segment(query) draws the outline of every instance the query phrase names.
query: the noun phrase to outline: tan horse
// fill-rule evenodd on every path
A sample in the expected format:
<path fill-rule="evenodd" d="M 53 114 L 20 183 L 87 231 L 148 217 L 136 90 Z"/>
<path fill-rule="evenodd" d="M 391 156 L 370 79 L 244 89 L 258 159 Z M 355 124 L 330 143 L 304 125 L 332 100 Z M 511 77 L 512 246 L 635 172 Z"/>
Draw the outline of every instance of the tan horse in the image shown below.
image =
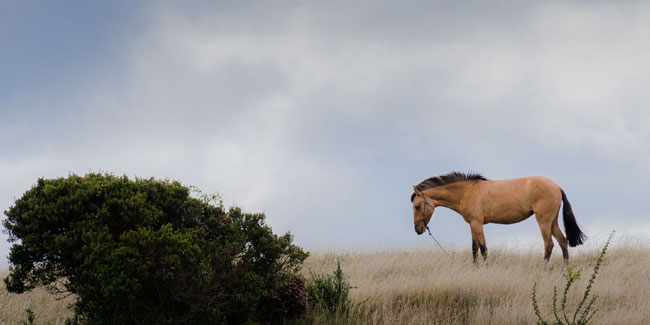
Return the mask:
<path fill-rule="evenodd" d="M 546 177 L 536 176 L 502 180 L 489 180 L 478 174 L 451 173 L 426 179 L 414 187 L 412 197 L 415 232 L 419 235 L 424 232 L 437 206 L 447 207 L 459 213 L 471 227 L 473 259 L 476 263 L 477 248 L 480 248 L 483 258 L 487 259 L 487 248 L 482 226 L 489 223 L 508 224 L 520 222 L 535 214 L 545 246 L 544 268 L 550 257 L 554 246 L 551 236 L 555 237 L 562 250 L 565 264 L 568 264 L 569 255 L 567 245 L 574 247 L 583 243 L 585 236 L 578 226 L 570 204 L 563 190 L 554 182 Z M 558 226 L 558 215 L 562 201 L 563 205 L 564 228 L 567 234 L 566 239 Z"/>

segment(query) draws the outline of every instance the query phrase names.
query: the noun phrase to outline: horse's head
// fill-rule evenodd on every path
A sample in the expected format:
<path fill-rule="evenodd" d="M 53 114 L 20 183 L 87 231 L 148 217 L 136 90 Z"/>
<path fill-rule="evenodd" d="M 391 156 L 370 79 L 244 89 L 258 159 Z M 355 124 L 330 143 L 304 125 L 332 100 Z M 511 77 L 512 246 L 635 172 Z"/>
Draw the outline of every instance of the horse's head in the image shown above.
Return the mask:
<path fill-rule="evenodd" d="M 415 232 L 419 235 L 423 233 L 426 229 L 433 215 L 435 207 L 431 199 L 427 199 L 425 195 L 418 189 L 414 185 L 414 192 L 411 196 L 411 201 L 413 205 L 413 211 Z"/>

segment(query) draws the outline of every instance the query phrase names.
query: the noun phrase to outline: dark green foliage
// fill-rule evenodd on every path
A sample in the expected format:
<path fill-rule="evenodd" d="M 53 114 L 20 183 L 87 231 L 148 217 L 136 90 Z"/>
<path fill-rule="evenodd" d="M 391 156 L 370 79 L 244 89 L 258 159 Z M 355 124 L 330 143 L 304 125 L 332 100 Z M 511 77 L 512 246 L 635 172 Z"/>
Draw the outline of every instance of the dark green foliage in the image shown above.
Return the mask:
<path fill-rule="evenodd" d="M 4 280 L 10 292 L 20 293 L 41 285 L 49 285 L 51 290 L 77 295 L 75 322 L 99 324 L 130 323 L 145 323 L 154 324 L 272 322 L 301 315 L 305 310 L 305 286 L 298 273 L 307 253 L 292 243 L 292 235 L 275 236 L 261 214 L 246 214 L 235 207 L 226 212 L 221 204 L 210 204 L 217 197 L 203 195 L 198 199 L 191 197 L 189 189 L 179 183 L 152 179 L 135 179 L 98 174 L 89 174 L 83 177 L 74 175 L 57 179 L 41 179 L 6 211 L 7 218 L 4 224 L 13 244 L 10 254 L 10 273 Z"/>
<path fill-rule="evenodd" d="M 262 315 L 266 315 L 262 320 L 272 322 L 278 319 L 295 319 L 306 313 L 308 307 L 305 283 L 303 278 L 296 276 L 291 276 L 284 281 L 278 281 L 278 286 L 269 289 L 269 294 L 265 295 L 261 303 Z"/>
<path fill-rule="evenodd" d="M 349 291 L 352 287 L 347 280 L 340 266 L 340 262 L 337 260 L 337 268 L 332 275 L 322 275 L 310 273 L 312 280 L 307 289 L 309 301 L 311 308 L 320 309 L 326 312 L 331 316 L 339 314 L 347 314 L 351 306 L 351 302 L 348 297 Z"/>
<path fill-rule="evenodd" d="M 583 325 L 588 323 L 597 311 L 591 309 L 597 297 L 593 295 L 587 306 L 583 309 L 584 304 L 589 297 L 592 287 L 600 267 L 613 235 L 613 231 L 609 237 L 598 258 L 595 264 L 592 275 L 584 292 L 582 300 L 579 303 L 572 317 L 568 315 L 566 309 L 567 295 L 571 287 L 576 280 L 580 279 L 582 270 L 574 271 L 571 267 L 567 268 L 567 272 L 563 273 L 566 283 L 561 303 L 561 314 L 558 314 L 557 307 L 557 288 L 554 287 L 552 306 L 553 315 L 556 320 L 551 323 L 547 322 L 542 318 L 536 295 L 536 282 L 534 283 L 531 296 L 533 308 L 535 313 L 538 318 L 538 324 L 543 325 L 553 324 L 562 325 L 572 325 L 574 324 Z M 579 313 L 580 317 L 578 318 Z"/>

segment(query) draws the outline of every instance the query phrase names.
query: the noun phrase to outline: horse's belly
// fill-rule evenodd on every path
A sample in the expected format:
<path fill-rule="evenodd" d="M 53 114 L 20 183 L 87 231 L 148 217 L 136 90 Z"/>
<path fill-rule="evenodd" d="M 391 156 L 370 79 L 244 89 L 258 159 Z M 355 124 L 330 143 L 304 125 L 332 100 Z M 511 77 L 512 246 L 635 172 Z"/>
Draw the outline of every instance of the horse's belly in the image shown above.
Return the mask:
<path fill-rule="evenodd" d="M 534 213 L 531 211 L 527 213 L 508 214 L 504 214 L 492 216 L 488 216 L 484 217 L 484 223 L 510 224 L 517 223 L 522 221 L 530 217 Z"/>

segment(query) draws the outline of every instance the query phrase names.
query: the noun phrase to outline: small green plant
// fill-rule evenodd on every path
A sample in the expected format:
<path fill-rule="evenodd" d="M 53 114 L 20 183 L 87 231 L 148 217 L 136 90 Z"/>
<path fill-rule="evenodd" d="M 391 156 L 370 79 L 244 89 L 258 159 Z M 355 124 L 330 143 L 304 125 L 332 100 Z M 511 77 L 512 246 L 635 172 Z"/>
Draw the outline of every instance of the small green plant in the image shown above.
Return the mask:
<path fill-rule="evenodd" d="M 584 309 L 582 308 L 587 300 L 603 259 L 609 245 L 614 232 L 612 232 L 609 237 L 598 258 L 594 267 L 592 275 L 586 288 L 582 299 L 579 303 L 577 308 L 571 318 L 571 313 L 567 314 L 566 307 L 567 295 L 573 283 L 581 277 L 581 269 L 574 271 L 571 267 L 567 268 L 567 272 L 562 274 L 566 281 L 561 303 L 561 316 L 558 312 L 557 307 L 557 287 L 553 287 L 553 296 L 552 309 L 555 320 L 551 323 L 547 322 L 542 318 L 536 295 L 536 283 L 535 281 L 532 290 L 532 303 L 534 311 L 538 319 L 538 325 L 546 325 L 550 324 L 559 325 L 572 325 L 577 324 L 582 325 L 588 323 L 596 313 L 597 309 L 592 310 L 593 304 L 598 296 L 593 295 Z"/>
<path fill-rule="evenodd" d="M 316 308 L 326 311 L 331 317 L 339 314 L 347 315 L 351 308 L 351 302 L 349 299 L 349 290 L 353 288 L 349 283 L 344 274 L 340 265 L 340 261 L 337 260 L 337 267 L 333 274 L 334 275 L 316 274 L 310 272 L 311 280 L 307 288 L 309 305 L 312 309 Z"/>
<path fill-rule="evenodd" d="M 31 325 L 36 324 L 35 321 L 35 313 L 29 308 L 28 308 L 24 311 L 26 311 L 26 320 L 22 321 L 22 325 Z"/>

